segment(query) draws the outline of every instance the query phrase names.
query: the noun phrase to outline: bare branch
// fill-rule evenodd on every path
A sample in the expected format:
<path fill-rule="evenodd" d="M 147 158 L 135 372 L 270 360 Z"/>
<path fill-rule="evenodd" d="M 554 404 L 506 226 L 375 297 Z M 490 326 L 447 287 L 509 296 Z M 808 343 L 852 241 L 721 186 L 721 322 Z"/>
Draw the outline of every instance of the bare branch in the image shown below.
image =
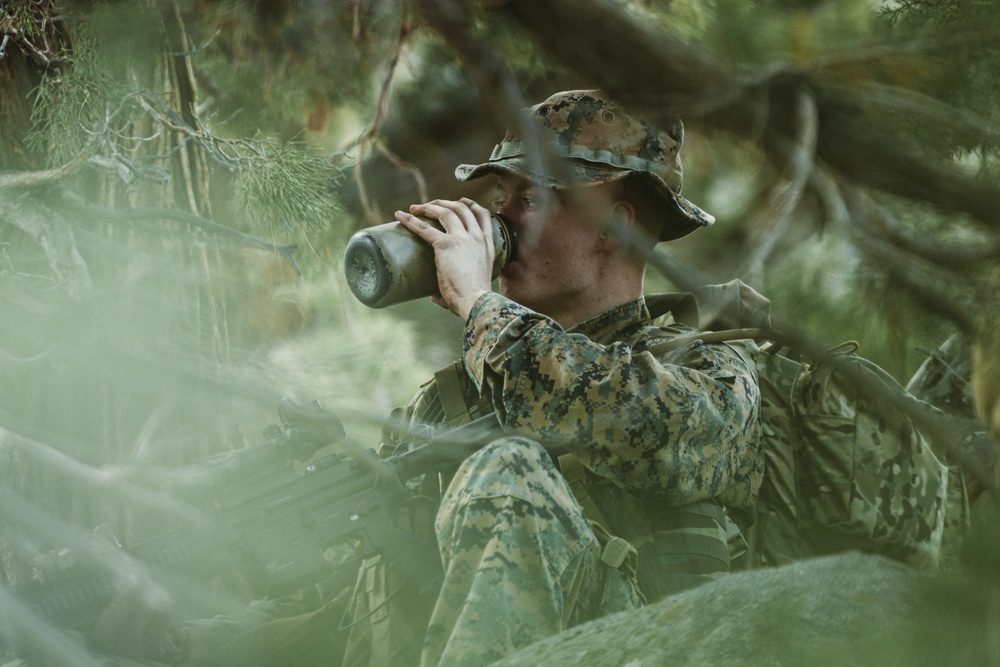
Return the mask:
<path fill-rule="evenodd" d="M 363 153 L 372 142 L 382 146 L 376 139 L 386 117 L 393 83 L 402 51 L 410 31 L 409 20 L 405 8 L 401 19 L 394 51 L 387 61 L 374 117 L 355 140 L 346 148 L 334 155 L 342 155 L 356 149 Z M 380 216 L 373 208 L 367 194 L 362 172 L 363 160 L 357 160 L 354 169 L 354 177 L 358 190 L 360 203 L 365 217 L 376 219 Z M 355 39 L 359 39 L 360 31 L 359 18 L 360 4 L 355 6 Z M 327 158 L 332 159 L 334 154 Z"/>
<path fill-rule="evenodd" d="M 295 244 L 278 245 L 194 214 L 179 209 L 165 208 L 137 208 L 121 210 L 99 206 L 71 193 L 63 193 L 63 202 L 78 210 L 99 214 L 104 217 L 129 223 L 136 220 L 173 220 L 191 225 L 229 239 L 237 241 L 245 245 L 275 252 L 291 264 L 297 273 L 301 272 L 294 255 L 297 248 Z"/>
<path fill-rule="evenodd" d="M 387 62 L 378 100 L 376 106 L 376 115 L 355 141 L 352 147 L 363 145 L 378 133 L 386 117 L 393 83 L 402 51 L 410 32 L 409 21 L 405 11 L 401 17 L 397 40 L 392 54 Z"/>
<path fill-rule="evenodd" d="M 824 223 L 833 226 L 840 226 L 847 223 L 850 215 L 841 193 L 839 183 L 825 168 L 817 167 L 811 172 L 810 177 L 809 188 L 818 198 L 823 209 Z"/>
<path fill-rule="evenodd" d="M 16 368 L 37 367 L 49 362 L 49 354 L 47 350 L 27 358 L 18 357 L 0 348 L 0 365 L 10 368 Z"/>
<path fill-rule="evenodd" d="M 54 275 L 59 282 L 73 298 L 80 298 L 89 292 L 92 286 L 91 276 L 86 263 L 78 251 L 72 228 L 62 217 L 33 198 L 12 196 L 8 190 L 0 189 L 0 223 L 5 223 L 20 229 L 38 244 L 44 252 Z"/>
<path fill-rule="evenodd" d="M 805 90 L 799 92 L 794 115 L 796 135 L 792 143 L 780 139 L 776 140 L 779 152 L 776 157 L 782 160 L 783 171 L 789 175 L 786 179 L 770 190 L 762 207 L 755 207 L 756 212 L 750 224 L 750 233 L 757 239 L 751 242 L 753 251 L 744 262 L 744 268 L 737 274 L 759 275 L 792 222 L 793 215 L 813 172 L 818 125 L 816 105 L 811 95 Z"/>
<path fill-rule="evenodd" d="M 902 251 L 887 240 L 873 233 L 883 219 L 890 215 L 859 187 L 845 188 L 845 200 L 851 215 L 851 237 L 857 247 L 868 257 L 871 264 L 880 268 L 894 281 L 922 302 L 929 310 L 949 319 L 965 331 L 973 331 L 976 323 L 970 313 L 975 312 L 971 300 L 975 290 L 970 290 L 972 279 L 967 275 L 959 275 L 945 271 L 929 262 Z"/>
<path fill-rule="evenodd" d="M 399 169 L 412 175 L 417 185 L 419 201 L 425 202 L 430 200 L 424 176 L 419 168 L 404 160 L 385 146 L 384 142 L 380 140 L 377 145 L 379 152 L 395 166 Z"/>
<path fill-rule="evenodd" d="M 989 264 L 995 264 L 1000 254 L 1000 235 L 985 235 L 973 242 L 951 242 L 938 238 L 929 238 L 918 235 L 905 227 L 885 206 L 873 207 L 872 214 L 867 220 L 886 242 L 890 243 L 904 252 L 917 258 L 930 262 L 939 267 L 962 273 L 967 273 Z"/>
<path fill-rule="evenodd" d="M 11 188 L 39 186 L 52 184 L 75 173 L 84 163 L 82 160 L 74 160 L 68 163 L 53 169 L 41 171 L 0 173 L 0 190 Z"/>
<path fill-rule="evenodd" d="M 942 102 L 932 97 L 908 89 L 870 82 L 859 82 L 857 86 L 857 94 L 861 95 L 866 103 L 883 108 L 904 112 L 909 115 L 923 119 L 931 125 L 951 128 L 971 143 L 985 142 L 1000 143 L 1000 128 L 973 113 Z"/>

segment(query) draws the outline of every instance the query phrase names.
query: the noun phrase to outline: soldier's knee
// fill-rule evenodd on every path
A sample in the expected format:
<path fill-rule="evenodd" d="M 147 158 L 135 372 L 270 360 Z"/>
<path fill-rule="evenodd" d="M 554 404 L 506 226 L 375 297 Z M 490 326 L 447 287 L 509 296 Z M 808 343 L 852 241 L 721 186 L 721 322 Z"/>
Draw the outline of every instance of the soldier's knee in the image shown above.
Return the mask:
<path fill-rule="evenodd" d="M 537 442 L 528 438 L 517 436 L 505 436 L 492 441 L 484 447 L 469 457 L 466 464 L 477 469 L 486 470 L 493 468 L 518 471 L 528 473 L 537 469 L 554 470 L 553 462 L 547 451 Z"/>
<path fill-rule="evenodd" d="M 552 495 L 548 490 L 561 483 L 559 476 L 552 459 L 543 447 L 533 440 L 516 436 L 504 436 L 493 441 L 466 459 L 460 467 L 450 484 L 442 504 L 452 506 L 483 498 L 514 497 L 530 503 L 536 503 L 540 492 L 546 496 Z"/>

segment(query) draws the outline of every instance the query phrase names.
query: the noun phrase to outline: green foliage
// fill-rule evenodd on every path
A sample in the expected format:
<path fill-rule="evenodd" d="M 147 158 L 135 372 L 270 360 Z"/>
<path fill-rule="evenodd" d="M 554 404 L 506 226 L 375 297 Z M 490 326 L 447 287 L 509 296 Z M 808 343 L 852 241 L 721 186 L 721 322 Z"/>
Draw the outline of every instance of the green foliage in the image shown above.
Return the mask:
<path fill-rule="evenodd" d="M 847 0 L 842 2 L 810 3 L 790 3 L 777 0 L 717 0 L 711 4 L 711 20 L 702 21 L 698 36 L 708 48 L 712 49 L 727 61 L 743 65 L 768 63 L 776 60 L 804 63 L 817 56 L 846 51 L 867 40 L 871 32 L 872 16 L 868 0 Z"/>
<path fill-rule="evenodd" d="M 22 2 L 9 2 L 0 7 L 0 34 L 19 35 L 23 39 L 32 40 L 42 35 L 42 29 L 40 23 L 41 13 L 34 3 Z"/>
<path fill-rule="evenodd" d="M 674 33 L 694 39 L 701 39 L 715 19 L 715 4 L 703 2 L 698 0 L 640 0 L 627 3 L 632 11 Z"/>
<path fill-rule="evenodd" d="M 97 3 L 81 20 L 75 33 L 73 70 L 86 80 L 93 81 L 101 91 L 107 91 L 106 98 L 112 101 L 123 97 L 138 86 L 149 85 L 148 77 L 156 58 L 163 55 L 164 27 L 157 13 L 141 0 L 125 0 L 121 2 Z"/>
<path fill-rule="evenodd" d="M 946 3 L 923 0 L 901 0 L 881 8 L 878 14 L 882 28 L 889 36 L 913 48 L 921 76 L 906 85 L 976 115 L 994 126 L 1000 121 L 996 96 L 1000 86 L 1000 3 L 996 0 L 952 0 Z M 998 147 L 996 140 L 957 132 L 940 124 L 921 124 L 921 119 L 908 118 L 909 113 L 901 112 L 896 119 L 897 124 L 918 138 L 920 144 L 936 155 L 957 156 L 971 152 L 979 152 L 985 156 L 984 167 L 995 168 Z"/>
<path fill-rule="evenodd" d="M 34 147 L 56 165 L 84 156 L 101 169 L 60 184 L 110 204 L 124 189 L 134 207 L 159 207 L 158 193 L 182 191 L 187 182 L 182 147 L 203 150 L 211 172 L 203 175 L 215 213 L 232 210 L 237 225 L 279 242 L 297 241 L 301 275 L 271 252 L 235 247 L 170 219 L 125 226 L 106 219 L 58 218 L 29 191 L 18 202 L 21 212 L 34 205 L 54 225 L 75 231 L 79 250 L 94 271 L 94 290 L 74 302 L 46 272 L 46 250 L 1 218 L 0 296 L 10 312 L 0 319 L 0 361 L 9 379 L 0 393 L 0 458 L 31 449 L 37 460 L 1 472 L 4 484 L 14 477 L 37 508 L 87 529 L 109 516 L 126 539 L 134 522 L 128 504 L 156 499 L 143 484 L 165 466 L 220 450 L 260 443 L 260 430 L 275 420 L 274 402 L 284 394 L 303 402 L 315 399 L 342 416 L 351 438 L 367 448 L 377 443 L 382 419 L 459 350 L 462 322 L 426 301 L 386 311 L 365 310 L 348 294 L 339 261 L 346 232 L 362 215 L 336 203 L 353 192 L 342 171 L 388 147 L 413 169 L 440 177 L 428 195 L 440 196 L 455 164 L 475 157 L 490 110 L 481 108 L 466 63 L 420 22 L 419 4 L 394 1 L 225 0 L 221 1 L 91 0 L 71 4 L 57 19 L 68 39 L 36 91 Z M 850 86 L 873 80 L 924 92 L 995 122 L 1000 59 L 996 45 L 1000 0 L 898 0 L 875 13 L 870 0 L 616 0 L 650 27 L 669 31 L 739 68 L 783 63 Z M 904 380 L 922 358 L 915 348 L 935 347 L 953 328 L 852 246 L 846 226 L 832 225 L 808 191 L 759 267 L 751 283 L 771 299 L 776 319 L 825 342 L 860 339 L 862 353 Z M 685 195 L 719 217 L 718 224 L 675 245 L 719 282 L 736 276 L 771 221 L 755 218 L 754 204 L 775 179 L 760 148 L 706 134 L 694 119 L 685 146 Z M 458 3 L 483 9 L 474 37 L 510 66 L 532 99 L 574 82 L 541 45 L 488 14 L 503 2 Z M 969 157 L 966 166 L 988 175 L 995 167 L 994 146 L 898 111 L 881 117 L 886 126 L 926 147 L 928 155 Z M 936 240 L 976 238 L 963 222 L 888 200 L 884 204 L 915 234 Z M 0 38 L 16 29 L 23 39 L 42 40 L 40 16 L 53 7 L 40 1 L 1 3 Z M 414 174 L 370 160 L 359 171 L 374 203 L 414 186 Z M 165 79 L 182 64 L 193 68 L 200 106 L 186 109 L 165 93 Z M 982 572 L 996 572 L 996 558 L 971 553 Z M 376 131 L 370 144 L 354 144 L 363 127 Z M 647 290 L 671 289 L 660 276 L 651 276 Z M 41 537 L 59 543 L 66 533 L 51 529 Z M 150 177 L 156 188 L 138 188 L 135 180 Z M 498 136 L 484 142 L 484 158 Z"/>
<path fill-rule="evenodd" d="M 282 144 L 263 142 L 255 143 L 252 150 L 245 148 L 251 144 L 241 144 L 240 166 L 235 208 L 259 227 L 272 232 L 293 232 L 304 229 L 319 230 L 328 226 L 338 210 L 331 190 L 338 173 L 324 157 L 318 155 L 304 143 L 290 141 Z"/>
<path fill-rule="evenodd" d="M 404 3 L 385 0 L 321 3 L 306 8 L 285 0 L 257 4 L 232 0 L 226 0 L 199 14 L 189 27 L 195 40 L 205 45 L 198 53 L 197 67 L 213 94 L 216 114 L 227 121 L 218 130 L 231 137 L 249 137 L 261 132 L 287 140 L 298 136 L 306 126 L 317 131 L 324 130 L 329 110 L 345 103 L 369 113 L 373 111 L 373 92 L 378 90 L 386 63 L 392 56 L 408 21 Z"/>
<path fill-rule="evenodd" d="M 79 157 L 87 150 L 107 153 L 121 139 L 125 150 L 133 148 L 137 141 L 126 139 L 126 128 L 141 106 L 134 95 L 140 87 L 150 83 L 149 69 L 161 51 L 163 29 L 156 16 L 139 0 L 113 4 L 98 4 L 80 19 L 74 38 L 73 50 L 65 65 L 48 74 L 35 92 L 33 116 L 35 127 L 29 138 L 30 145 L 41 153 L 47 154 L 50 165 L 57 165 Z"/>
<path fill-rule="evenodd" d="M 543 82 L 567 77 L 565 71 L 560 67 L 536 44 L 519 30 L 502 20 L 498 21 L 493 17 L 480 17 L 477 24 L 478 38 L 487 43 L 516 71 L 525 88 L 530 88 Z"/>
<path fill-rule="evenodd" d="M 139 0 L 116 3 L 98 3 L 78 20 L 73 51 L 65 66 L 45 77 L 34 94 L 34 130 L 29 138 L 32 147 L 45 155 L 52 167 L 82 157 L 115 169 L 128 186 L 140 177 L 166 183 L 181 174 L 171 174 L 156 163 L 169 167 L 170 154 L 151 154 L 150 148 L 142 148 L 170 125 L 185 127 L 180 108 L 172 111 L 160 97 L 155 59 L 165 57 L 165 30 L 158 13 Z M 187 139 L 203 145 L 214 160 L 237 174 L 234 210 L 253 227 L 283 234 L 326 227 L 337 209 L 331 188 L 339 172 L 305 143 L 218 137 L 214 132 L 234 129 L 222 123 L 211 128 L 186 126 Z M 311 99 L 309 89 L 293 76 L 287 59 L 276 65 L 273 84 L 265 89 L 274 107 L 287 111 L 304 108 Z M 239 63 L 226 79 L 229 90 L 238 91 L 236 101 L 248 105 L 262 98 L 260 78 L 253 75 L 254 63 Z M 257 117 L 273 128 L 282 118 Z M 289 132 L 301 133 L 301 124 L 291 124 Z"/>

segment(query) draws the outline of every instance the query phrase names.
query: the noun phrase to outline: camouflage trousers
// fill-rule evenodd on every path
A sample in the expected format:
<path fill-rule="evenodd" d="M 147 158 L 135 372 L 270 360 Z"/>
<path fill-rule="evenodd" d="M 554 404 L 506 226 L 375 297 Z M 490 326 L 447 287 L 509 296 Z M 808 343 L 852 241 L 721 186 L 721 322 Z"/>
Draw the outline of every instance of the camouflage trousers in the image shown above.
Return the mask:
<path fill-rule="evenodd" d="M 445 571 L 443 584 L 426 633 L 421 660 L 422 667 L 481 667 L 533 642 L 600 615 L 637 607 L 642 603 L 634 578 L 623 568 L 611 569 L 601 561 L 602 545 L 548 453 L 538 444 L 525 438 L 505 437 L 492 443 L 464 461 L 444 495 L 435 523 Z"/>

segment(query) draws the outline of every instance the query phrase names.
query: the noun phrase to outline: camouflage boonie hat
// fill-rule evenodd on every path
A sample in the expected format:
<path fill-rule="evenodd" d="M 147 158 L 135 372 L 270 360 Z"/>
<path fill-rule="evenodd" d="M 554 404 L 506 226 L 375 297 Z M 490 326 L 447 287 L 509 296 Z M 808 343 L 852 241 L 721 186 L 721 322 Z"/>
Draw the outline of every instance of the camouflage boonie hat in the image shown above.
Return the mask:
<path fill-rule="evenodd" d="M 460 164 L 456 169 L 456 177 L 463 182 L 489 174 L 511 173 L 548 187 L 565 188 L 571 185 L 590 185 L 614 181 L 634 173 L 647 177 L 666 201 L 666 218 L 657 240 L 664 241 L 680 238 L 699 228 L 713 223 L 715 218 L 681 196 L 682 168 L 679 152 L 683 141 L 683 125 L 679 119 L 666 131 L 661 131 L 646 122 L 630 116 L 618 105 L 604 98 L 600 92 L 579 90 L 556 93 L 527 112 L 553 140 L 552 148 L 557 156 L 566 158 L 572 182 L 566 182 L 532 169 L 526 154 L 526 148 L 516 133 L 509 131 L 500 144 L 495 147 L 488 162 L 477 165 Z"/>

